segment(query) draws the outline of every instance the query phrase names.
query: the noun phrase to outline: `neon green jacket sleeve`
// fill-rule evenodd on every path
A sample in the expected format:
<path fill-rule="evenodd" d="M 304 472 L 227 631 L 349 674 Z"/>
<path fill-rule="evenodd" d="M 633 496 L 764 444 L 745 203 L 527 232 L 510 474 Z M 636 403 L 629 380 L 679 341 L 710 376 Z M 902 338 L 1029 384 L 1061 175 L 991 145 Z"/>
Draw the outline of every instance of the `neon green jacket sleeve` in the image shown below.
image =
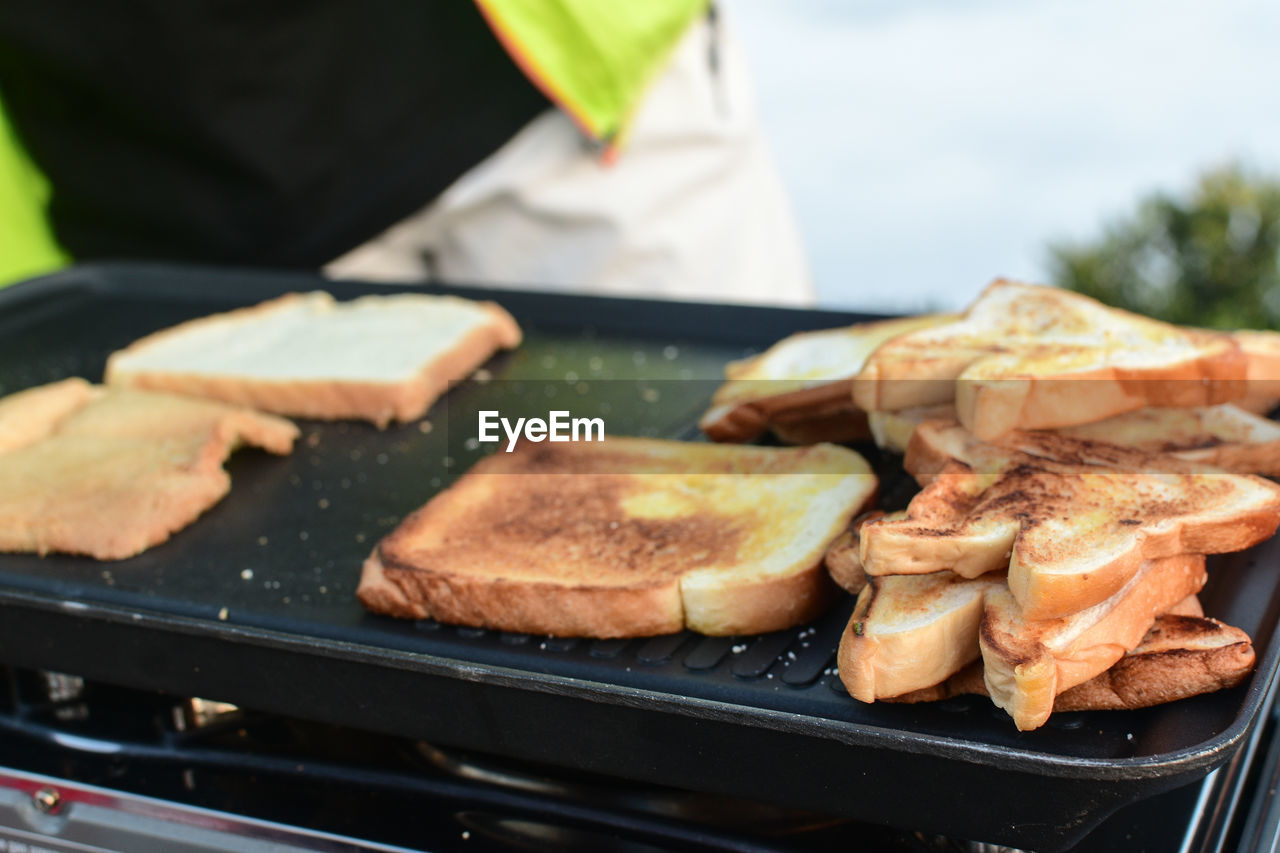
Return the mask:
<path fill-rule="evenodd" d="M 647 88 L 693 20 L 706 12 L 709 0 L 475 0 L 502 44 L 528 77 L 592 139 L 614 146 L 625 136 L 626 126 Z"/>

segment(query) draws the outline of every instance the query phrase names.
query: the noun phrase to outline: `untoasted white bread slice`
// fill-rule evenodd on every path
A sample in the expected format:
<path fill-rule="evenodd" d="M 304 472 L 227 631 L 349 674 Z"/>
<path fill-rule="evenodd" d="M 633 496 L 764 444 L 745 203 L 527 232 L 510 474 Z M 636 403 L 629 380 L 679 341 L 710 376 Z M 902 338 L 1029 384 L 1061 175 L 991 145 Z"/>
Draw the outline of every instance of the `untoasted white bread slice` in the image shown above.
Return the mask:
<path fill-rule="evenodd" d="M 1241 407 L 1256 414 L 1267 414 L 1280 404 L 1280 332 L 1265 330 L 1240 330 L 1233 335 L 1244 353 L 1247 361 L 1247 391 L 1245 397 L 1237 404 Z"/>
<path fill-rule="evenodd" d="M 70 412 L 58 405 L 59 417 L 51 422 L 49 397 L 27 391 L 0 402 L 10 414 L 21 414 L 11 406 L 31 405 L 34 421 L 45 420 L 46 434 L 0 455 L 0 551 L 61 552 L 87 555 L 105 560 L 125 559 L 169 538 L 219 500 L 230 489 L 230 478 L 221 463 L 240 444 L 256 445 L 275 453 L 288 453 L 298 433 L 296 426 L 278 417 L 219 403 L 127 389 L 101 389 L 75 383 L 43 388 L 59 398 L 69 387 L 78 399 L 85 390 L 89 396 Z"/>
<path fill-rule="evenodd" d="M 1106 601 L 1063 618 L 1037 621 L 1027 619 L 1007 587 L 988 590 L 979 634 L 987 690 L 995 704 L 1009 712 L 1019 730 L 1037 729 L 1049 718 L 1057 695 L 1100 674 L 1140 643 L 1157 616 L 1200 590 L 1206 578 L 1203 555 L 1185 555 L 1146 562 L 1121 590 Z"/>
<path fill-rule="evenodd" d="M 990 285 L 959 321 L 897 336 L 879 347 L 868 359 L 854 383 L 854 401 L 866 411 L 895 410 L 954 401 L 959 420 L 980 438 L 989 440 L 1015 428 L 1040 429 L 1088 423 L 1149 405 L 1178 406 L 1212 405 L 1241 397 L 1245 391 L 1246 358 L 1232 336 L 1176 327 L 1106 306 L 1077 293 L 1000 280 Z"/>
<path fill-rule="evenodd" d="M 358 594 L 364 605 L 379 613 L 540 634 L 615 637 L 670 633 L 686 627 L 709 635 L 748 634 L 782 629 L 815 617 L 826 605 L 833 589 L 821 563 L 827 547 L 875 494 L 876 479 L 862 457 L 831 444 L 795 449 L 709 445 L 608 436 L 602 443 L 522 444 L 513 452 L 490 455 L 383 539 L 366 562 Z"/>
<path fill-rule="evenodd" d="M 924 573 L 949 569 L 968 578 L 1007 568 L 1010 588 L 1028 619 L 1046 619 L 1067 615 L 1100 603 L 1124 587 L 1145 560 L 1185 554 L 1221 553 L 1245 548 L 1271 537 L 1280 523 L 1280 486 L 1258 477 L 1226 473 L 1210 467 L 1050 433 L 1014 432 L 1000 445 L 984 444 L 954 426 L 948 434 L 953 447 L 947 454 L 970 462 L 949 461 L 909 504 L 906 518 L 895 521 L 881 519 L 864 524 L 859 539 L 861 563 L 868 575 Z M 928 423 L 918 427 L 907 457 L 928 434 Z M 920 463 L 911 469 L 920 477 Z"/>
<path fill-rule="evenodd" d="M 1203 616 L 1170 614 L 1159 616 L 1139 645 L 1127 653 L 1109 669 L 1086 682 L 1058 694 L 1054 701 L 1054 712 L 1139 709 L 1236 686 L 1252 671 L 1256 656 L 1250 639 L 1244 631 Z M 941 684 L 892 699 L 898 702 L 935 701 L 965 694 L 988 695 L 981 661 L 975 661 Z"/>
<path fill-rule="evenodd" d="M 451 382 L 464 378 L 500 348 L 517 346 L 522 334 L 512 317 L 496 304 L 440 295 L 404 294 L 365 297 L 339 304 L 326 292 L 286 295 L 258 305 L 189 321 L 145 337 L 108 357 L 106 383 L 203 397 L 288 415 L 322 419 L 365 419 L 382 426 L 393 420 L 408 421 L 420 417 Z"/>
<path fill-rule="evenodd" d="M 730 363 L 725 370 L 727 381 L 713 395 L 712 406 L 699 422 L 702 430 L 715 441 L 749 442 L 776 424 L 783 423 L 780 437 L 785 440 L 808 438 L 795 424 L 836 414 L 839 420 L 825 424 L 827 440 L 851 440 L 868 437 L 865 416 L 851 404 L 850 379 L 859 371 L 868 355 L 879 345 L 897 335 L 951 320 L 955 315 L 928 315 L 865 323 L 835 329 L 793 334 L 757 356 Z"/>
<path fill-rule="evenodd" d="M 1004 577 L 992 574 L 979 579 L 966 579 L 948 571 L 924 575 L 895 575 L 869 578 L 859 597 L 849 623 L 841 638 L 837 656 L 838 672 L 850 695 L 865 703 L 936 685 L 979 656 L 979 628 L 983 615 L 983 603 L 988 592 L 1004 587 Z"/>
<path fill-rule="evenodd" d="M 1232 404 L 1185 409 L 1149 408 L 1116 416 L 1100 422 L 1051 431 L 1070 438 L 1103 442 L 1151 454 L 1167 454 L 1183 460 L 1207 464 L 1235 473 L 1280 476 L 1280 424 L 1246 411 Z M 970 435 L 953 421 L 933 420 L 919 430 L 919 436 L 910 442 L 904 464 L 918 481 L 925 481 L 951 459 L 969 457 L 975 452 Z M 1003 445 L 1013 443 L 1008 439 L 997 442 Z"/>
<path fill-rule="evenodd" d="M 930 406 L 924 406 L 898 411 L 874 411 L 866 413 L 868 424 L 876 445 L 883 449 L 898 453 L 905 453 L 913 432 L 920 423 L 931 420 L 953 420 L 955 416 L 954 404 L 949 403 Z"/>

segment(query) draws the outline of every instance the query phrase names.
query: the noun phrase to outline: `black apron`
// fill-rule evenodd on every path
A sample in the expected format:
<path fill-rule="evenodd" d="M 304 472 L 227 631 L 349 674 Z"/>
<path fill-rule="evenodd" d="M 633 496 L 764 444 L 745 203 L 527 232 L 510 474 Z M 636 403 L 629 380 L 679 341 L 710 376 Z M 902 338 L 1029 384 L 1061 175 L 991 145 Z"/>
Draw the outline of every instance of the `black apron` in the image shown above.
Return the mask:
<path fill-rule="evenodd" d="M 549 105 L 506 55 L 471 0 L 45 0 L 0 4 L 0 97 L 22 143 L 52 183 L 51 221 L 59 242 L 78 260 L 124 258 L 314 268 L 353 248 L 424 205 Z"/>

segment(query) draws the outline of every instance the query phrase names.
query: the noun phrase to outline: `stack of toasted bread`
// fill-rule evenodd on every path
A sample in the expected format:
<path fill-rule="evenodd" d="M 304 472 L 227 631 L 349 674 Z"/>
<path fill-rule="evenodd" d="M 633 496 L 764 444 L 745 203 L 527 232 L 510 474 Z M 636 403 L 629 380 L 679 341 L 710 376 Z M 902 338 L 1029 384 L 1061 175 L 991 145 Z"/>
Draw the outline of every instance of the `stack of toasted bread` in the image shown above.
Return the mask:
<path fill-rule="evenodd" d="M 1256 414 L 1275 405 L 1280 334 L 1216 333 L 1155 322 L 1060 290 L 998 280 L 958 318 L 931 316 L 921 326 L 874 340 L 847 382 L 853 411 L 866 412 L 867 427 L 881 447 L 905 453 L 904 466 L 922 487 L 905 510 L 863 518 L 828 551 L 831 576 L 859 597 L 838 653 L 839 675 L 856 700 L 924 701 L 962 693 L 985 693 L 1024 730 L 1040 727 L 1055 709 L 1140 707 L 1235 684 L 1250 671 L 1254 655 L 1247 635 L 1204 616 L 1196 596 L 1206 580 L 1205 555 L 1245 549 L 1273 535 L 1280 521 L 1280 488 L 1256 474 L 1280 475 L 1280 426 Z"/>
<path fill-rule="evenodd" d="M 904 511 L 866 521 L 828 556 L 846 587 L 858 586 L 858 568 L 866 577 L 839 655 L 841 676 L 854 697 L 865 701 L 959 690 L 943 683 L 981 657 L 982 689 L 1025 730 L 1043 725 L 1063 692 L 1096 679 L 1141 644 L 1163 615 L 1201 616 L 1195 597 L 1206 580 L 1204 555 L 1243 549 L 1271 536 L 1280 520 L 1280 487 L 1266 480 L 1104 442 L 1052 433 L 1013 432 L 994 442 L 980 442 L 955 421 L 928 421 L 917 427 L 908 448 L 906 466 L 924 486 Z M 1183 654 L 1180 688 L 1201 692 L 1221 686 L 1225 673 L 1206 664 L 1210 654 Z M 1203 619 L 1197 644 L 1232 641 L 1236 675 L 1243 678 L 1253 658 L 1234 630 Z M 1155 669 L 1157 677 L 1130 692 L 1154 698 L 1168 688 L 1169 672 Z"/>

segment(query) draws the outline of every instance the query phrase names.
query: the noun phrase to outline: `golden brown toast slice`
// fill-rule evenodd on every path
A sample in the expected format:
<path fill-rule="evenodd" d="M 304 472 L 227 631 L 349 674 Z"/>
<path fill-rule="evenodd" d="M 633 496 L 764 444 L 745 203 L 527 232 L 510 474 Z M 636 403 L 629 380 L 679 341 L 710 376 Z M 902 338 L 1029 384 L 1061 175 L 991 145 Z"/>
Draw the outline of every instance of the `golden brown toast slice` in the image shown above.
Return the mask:
<path fill-rule="evenodd" d="M 1280 332 L 1265 330 L 1242 330 L 1234 333 L 1234 337 L 1244 353 L 1247 361 L 1247 389 L 1245 397 L 1237 403 L 1240 407 L 1256 414 L 1267 414 L 1280 404 Z"/>
<path fill-rule="evenodd" d="M 1189 596 L 1197 594 L 1206 580 L 1203 555 L 1185 555 L 1146 562 L 1122 589 L 1106 601 L 1066 617 L 1038 621 L 1026 619 L 1008 588 L 988 589 L 980 631 L 980 644 L 988 693 L 996 705 L 1008 711 L 1020 731 L 1042 726 L 1051 713 L 1057 695 L 1100 674 L 1139 644 L 1158 616 Z"/>
<path fill-rule="evenodd" d="M 979 579 L 966 579 L 947 571 L 924 575 L 895 575 L 869 578 L 859 597 L 840 643 L 837 655 L 838 674 L 852 697 L 866 703 L 936 685 L 979 656 L 979 632 L 986 594 L 1005 585 L 1003 576 L 991 574 Z"/>
<path fill-rule="evenodd" d="M 853 405 L 850 390 L 852 377 L 860 370 L 867 356 L 885 341 L 895 336 L 951 320 L 955 315 L 928 315 L 857 324 L 842 328 L 793 334 L 757 356 L 730 363 L 726 368 L 726 382 L 713 395 L 711 407 L 699 422 L 702 429 L 713 441 L 750 442 L 772 427 L 789 443 L 811 443 L 804 439 L 818 435 L 812 427 L 803 433 L 799 424 L 825 417 L 823 440 L 845 441 L 868 437 L 865 415 Z"/>
<path fill-rule="evenodd" d="M 891 697 L 880 697 L 885 701 L 908 703 L 935 701 L 963 694 L 989 695 L 983 676 L 983 663 L 980 658 L 979 638 L 981 627 L 980 621 L 972 632 L 966 631 L 959 635 L 959 642 L 968 650 L 964 655 L 974 662 L 964 666 L 947 679 L 936 684 Z M 1214 638 L 1198 638 L 1183 632 L 1173 632 L 1173 640 L 1160 647 L 1151 644 L 1161 623 L 1170 625 L 1168 617 L 1188 617 L 1202 620 L 1204 612 L 1197 595 L 1189 595 L 1156 618 L 1156 623 L 1142 641 L 1148 651 L 1168 651 L 1179 641 L 1199 649 L 1213 646 Z M 1076 693 L 1082 684 L 1059 695 L 1054 706 L 1054 710 L 1064 710 L 1061 704 L 1064 695 Z M 917 649 L 917 656 L 924 661 L 930 655 L 926 645 Z M 1229 630 L 1249 644 L 1249 638 L 1240 630 L 1233 628 Z M 918 637 L 928 637 L 928 627 L 918 629 Z M 946 573 L 940 573 L 936 576 L 922 576 L 941 580 Z M 1204 619 L 1205 625 L 1225 627 Z M 921 610 L 929 610 L 929 602 L 923 602 Z M 1162 636 L 1169 637 L 1171 633 L 1167 629 Z M 944 612 L 935 606 L 933 612 Z M 1252 662 L 1252 652 L 1250 648 L 1250 666 Z M 940 584 L 937 589 L 947 589 Z M 1222 632 L 1217 632 L 1219 641 Z M 846 669 L 852 669 L 846 662 Z"/>
<path fill-rule="evenodd" d="M 95 393 L 93 386 L 82 378 L 71 378 L 17 392 L 0 399 L 0 454 L 33 443 L 49 435 L 67 417 L 88 403 Z"/>
<path fill-rule="evenodd" d="M 824 557 L 824 564 L 833 581 L 840 587 L 853 594 L 858 594 L 866 584 L 867 577 L 858 558 L 857 530 L 861 523 L 855 521 L 853 528 L 840 534 L 829 547 Z"/>
<path fill-rule="evenodd" d="M 253 306 L 192 320 L 147 336 L 112 354 L 106 363 L 106 383 L 202 397 L 286 415 L 324 419 L 365 419 L 382 426 L 393 420 L 408 421 L 419 418 L 453 381 L 463 379 L 501 348 L 518 346 L 522 333 L 513 318 L 499 305 L 443 295 L 410 293 L 367 296 L 341 303 L 324 291 L 288 294 Z"/>
<path fill-rule="evenodd" d="M 854 402 L 866 411 L 897 410 L 954 401 L 959 420 L 980 438 L 989 440 L 1013 429 L 1044 429 L 1088 423 L 1150 405 L 1187 407 L 1228 402 L 1245 394 L 1246 358 L 1231 335 L 1181 328 L 1108 307 L 1089 298 L 1063 290 L 999 280 L 989 286 L 959 321 L 901 335 L 880 346 L 868 359 L 854 382 Z"/>
<path fill-rule="evenodd" d="M 1253 670 L 1255 653 L 1249 637 L 1244 631 L 1205 617 L 1167 615 L 1159 618 L 1140 644 L 1104 673 L 1059 695 L 1055 702 L 1055 710 L 1068 711 L 1140 708 L 1236 686 Z"/>
<path fill-rule="evenodd" d="M 276 453 L 288 453 L 298 433 L 296 426 L 281 418 L 223 404 L 133 390 L 88 388 L 89 397 L 79 406 L 55 419 L 47 419 L 49 398 L 28 391 L 0 403 L 31 403 L 37 420 L 46 418 L 46 435 L 0 455 L 0 551 L 64 552 L 111 560 L 127 558 L 167 539 L 172 533 L 185 527 L 228 492 L 231 480 L 221 464 L 239 444 L 252 444 Z M 50 393 L 63 394 L 53 386 L 44 386 Z"/>
<path fill-rule="evenodd" d="M 1191 595 L 1176 604 L 1167 611 L 1166 615 L 1175 615 L 1201 617 L 1205 615 L 1199 599 L 1198 595 Z"/>
<path fill-rule="evenodd" d="M 745 634 L 782 629 L 814 617 L 827 605 L 832 588 L 821 563 L 827 547 L 876 493 L 876 478 L 864 460 L 852 451 L 830 445 L 791 449 L 712 445 L 609 436 L 602 443 L 520 444 L 515 452 L 490 455 L 407 519 L 377 545 L 366 564 L 357 595 L 368 608 L 385 614 L 541 634 L 614 637 L 670 633 L 686 627 L 706 634 Z"/>
<path fill-rule="evenodd" d="M 945 465 L 930 479 L 927 467 L 912 450 L 928 436 L 930 423 L 917 428 L 907 459 L 912 472 L 929 483 L 912 499 L 905 519 L 869 521 L 860 531 L 859 556 L 867 575 L 922 573 L 950 570 L 967 577 L 1007 569 L 1010 589 L 1030 620 L 1064 616 L 1105 601 L 1125 586 L 1145 560 L 1185 554 L 1223 553 L 1247 548 L 1271 536 L 1280 522 L 1280 486 L 1258 477 L 1232 474 L 1207 466 L 1050 433 L 1017 432 L 1000 445 L 982 444 L 954 426 L 937 444 L 948 447 Z"/>
<path fill-rule="evenodd" d="M 1160 615 L 1138 646 L 1127 653 L 1109 669 L 1089 680 L 1057 695 L 1052 709 L 1056 712 L 1139 709 L 1236 686 L 1252 671 L 1256 657 L 1250 638 L 1244 631 L 1204 616 L 1171 614 Z M 964 694 L 988 695 L 981 662 L 975 661 L 939 685 L 893 698 L 895 702 L 936 701 Z"/>
<path fill-rule="evenodd" d="M 1280 424 L 1246 411 L 1232 404 L 1185 409 L 1149 408 L 1116 416 L 1100 422 L 1050 431 L 1069 438 L 1112 444 L 1153 455 L 1166 454 L 1186 461 L 1202 463 L 1240 474 L 1280 475 Z M 913 429 L 904 464 L 917 481 L 926 481 L 949 461 L 973 454 L 974 439 L 953 420 L 937 419 Z M 1007 447 L 1014 441 L 1007 436 L 995 443 Z"/>

